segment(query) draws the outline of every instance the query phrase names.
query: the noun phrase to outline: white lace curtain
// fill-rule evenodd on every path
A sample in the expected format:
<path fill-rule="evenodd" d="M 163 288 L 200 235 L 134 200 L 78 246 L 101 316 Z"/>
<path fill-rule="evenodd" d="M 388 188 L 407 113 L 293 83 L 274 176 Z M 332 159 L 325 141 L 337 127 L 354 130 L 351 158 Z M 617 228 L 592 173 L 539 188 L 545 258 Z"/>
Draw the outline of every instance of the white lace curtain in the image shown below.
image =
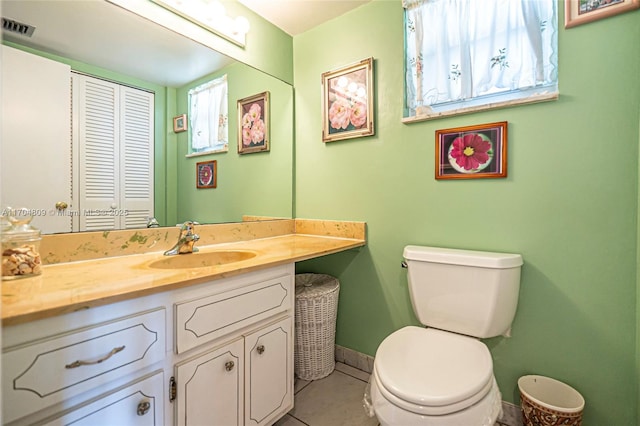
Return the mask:
<path fill-rule="evenodd" d="M 228 150 L 228 110 L 227 77 L 225 75 L 217 79 L 211 81 L 192 89 L 188 92 L 190 105 L 190 112 L 189 116 L 191 136 L 191 144 L 192 152 L 215 151 L 219 151 Z"/>
<path fill-rule="evenodd" d="M 420 107 L 460 101 L 493 94 L 557 84 L 557 31 L 556 0 L 404 0 L 405 14 L 406 106 L 411 112 Z"/>

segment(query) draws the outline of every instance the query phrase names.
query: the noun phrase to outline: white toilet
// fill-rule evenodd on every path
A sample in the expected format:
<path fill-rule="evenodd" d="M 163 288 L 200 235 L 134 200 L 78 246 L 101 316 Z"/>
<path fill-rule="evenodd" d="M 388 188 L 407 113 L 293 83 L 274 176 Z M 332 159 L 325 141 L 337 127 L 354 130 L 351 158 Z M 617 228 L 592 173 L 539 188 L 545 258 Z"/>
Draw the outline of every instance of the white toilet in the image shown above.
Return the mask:
<path fill-rule="evenodd" d="M 493 374 L 492 358 L 487 346 L 478 339 L 508 334 L 517 307 L 522 259 L 521 255 L 414 246 L 407 246 L 404 250 L 410 294 L 414 311 L 419 321 L 429 328 L 407 326 L 388 336 L 380 345 L 376 353 L 371 381 L 371 399 L 374 411 L 381 425 L 492 426 L 501 413 L 501 396 Z"/>

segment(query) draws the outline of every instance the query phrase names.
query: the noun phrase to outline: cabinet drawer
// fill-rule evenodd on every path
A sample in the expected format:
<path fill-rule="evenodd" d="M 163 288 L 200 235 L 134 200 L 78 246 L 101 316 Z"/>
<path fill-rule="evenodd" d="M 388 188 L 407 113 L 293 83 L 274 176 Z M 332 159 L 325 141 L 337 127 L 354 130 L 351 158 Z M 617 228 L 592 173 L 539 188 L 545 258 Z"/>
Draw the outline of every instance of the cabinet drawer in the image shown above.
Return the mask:
<path fill-rule="evenodd" d="M 59 426 L 72 424 L 76 426 L 110 426 L 117 425 L 140 426 L 164 426 L 163 415 L 163 374 L 161 370 L 152 375 L 118 390 L 109 393 L 88 404 L 82 406 L 62 416 L 56 418 L 45 423 L 46 426 Z"/>
<path fill-rule="evenodd" d="M 16 347 L 3 350 L 2 369 L 3 413 L 5 421 L 11 421 L 116 379 L 162 360 L 165 355 L 165 309 L 162 308 L 91 327 L 72 331 Z"/>
<path fill-rule="evenodd" d="M 238 330 L 251 324 L 292 308 L 293 292 L 291 274 L 281 277 L 189 301 L 175 304 L 176 330 L 176 353 L 181 353 L 204 343 L 212 341 L 228 333 Z"/>

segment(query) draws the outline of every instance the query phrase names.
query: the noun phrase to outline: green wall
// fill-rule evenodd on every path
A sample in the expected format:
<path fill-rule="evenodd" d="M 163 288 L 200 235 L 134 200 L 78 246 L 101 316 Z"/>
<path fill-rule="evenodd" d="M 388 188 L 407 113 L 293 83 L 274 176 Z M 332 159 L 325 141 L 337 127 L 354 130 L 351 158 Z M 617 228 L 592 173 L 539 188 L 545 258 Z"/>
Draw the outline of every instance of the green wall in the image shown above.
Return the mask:
<path fill-rule="evenodd" d="M 202 223 L 242 221 L 242 214 L 292 218 L 293 191 L 293 90 L 290 85 L 239 62 L 189 84 L 177 90 L 178 115 L 188 111 L 188 90 L 214 78 L 227 74 L 229 108 L 228 113 L 229 133 L 229 152 L 185 158 L 188 148 L 188 132 L 178 134 L 176 150 L 177 166 L 177 221 L 194 220 Z M 237 100 L 265 92 L 269 91 L 270 107 L 270 151 L 239 155 L 237 151 L 238 123 Z M 197 189 L 195 184 L 196 178 L 196 162 L 216 160 L 218 184 L 216 189 Z"/>
<path fill-rule="evenodd" d="M 640 82 L 640 12 L 636 11 L 558 32 L 560 100 L 405 125 L 401 123 L 403 91 L 403 13 L 400 0 L 376 0 L 294 38 L 294 71 L 296 131 L 296 217 L 367 221 L 368 242 L 365 248 L 301 263 L 297 271 L 335 274 L 341 281 L 336 343 L 373 356 L 382 338 L 406 324 L 417 324 L 410 303 L 405 270 L 399 268 L 404 245 L 414 244 L 521 253 L 524 259 L 519 304 L 511 337 L 486 340 L 493 356 L 495 373 L 505 400 L 518 403 L 517 378 L 526 374 L 548 375 L 576 387 L 586 398 L 585 425 L 636 425 L 637 388 L 636 371 L 636 264 Z M 321 140 L 320 73 L 370 57 L 375 57 L 375 136 L 324 144 Z M 437 182 L 434 178 L 435 130 L 504 120 L 508 122 L 508 178 Z M 564 21 L 563 2 L 558 2 L 560 27 Z"/>
<path fill-rule="evenodd" d="M 292 48 L 293 38 L 289 35 L 236 0 L 222 0 L 228 15 L 233 17 L 244 16 L 250 23 L 250 30 L 246 37 L 246 47 L 240 47 L 221 38 L 213 48 L 218 51 L 276 77 L 290 84 L 293 84 L 293 52 Z"/>

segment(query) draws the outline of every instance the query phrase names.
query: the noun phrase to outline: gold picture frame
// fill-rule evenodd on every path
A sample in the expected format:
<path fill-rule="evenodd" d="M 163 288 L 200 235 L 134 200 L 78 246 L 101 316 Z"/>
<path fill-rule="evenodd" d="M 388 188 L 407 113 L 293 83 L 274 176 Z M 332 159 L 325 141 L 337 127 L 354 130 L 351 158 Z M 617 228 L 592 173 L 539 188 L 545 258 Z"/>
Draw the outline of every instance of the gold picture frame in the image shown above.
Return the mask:
<path fill-rule="evenodd" d="M 370 57 L 359 62 L 333 71 L 322 73 L 322 142 L 328 142 L 374 135 L 373 86 L 373 58 Z"/>
<path fill-rule="evenodd" d="M 207 188 L 217 188 L 217 160 L 209 160 L 211 161 L 198 162 L 196 165 L 196 186 L 198 189 Z"/>
<path fill-rule="evenodd" d="M 238 153 L 243 154 L 269 151 L 270 129 L 270 92 L 266 91 L 237 101 L 238 115 Z"/>
<path fill-rule="evenodd" d="M 507 121 L 498 122 L 439 130 L 436 131 L 435 146 L 435 180 L 452 179 L 502 178 L 507 176 Z"/>
<path fill-rule="evenodd" d="M 186 131 L 188 127 L 187 118 L 187 114 L 183 114 L 173 118 L 173 132 L 178 133 Z"/>
<path fill-rule="evenodd" d="M 565 0 L 565 28 L 571 28 L 576 26 L 623 13 L 640 8 L 640 0 L 603 0 L 599 1 L 589 0 Z"/>

